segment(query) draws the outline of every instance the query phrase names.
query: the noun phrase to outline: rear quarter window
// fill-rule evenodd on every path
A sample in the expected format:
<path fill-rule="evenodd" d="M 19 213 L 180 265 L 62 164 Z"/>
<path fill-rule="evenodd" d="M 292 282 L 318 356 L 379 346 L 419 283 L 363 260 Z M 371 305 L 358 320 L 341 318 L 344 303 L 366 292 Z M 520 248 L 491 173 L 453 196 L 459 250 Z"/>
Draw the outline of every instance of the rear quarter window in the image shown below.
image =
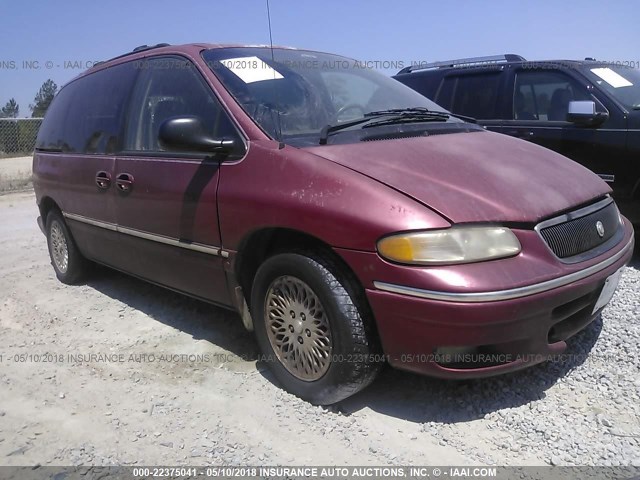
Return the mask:
<path fill-rule="evenodd" d="M 46 115 L 39 133 L 36 145 L 37 149 L 56 150 L 66 152 L 95 154 L 113 154 L 122 148 L 123 123 L 129 95 L 132 89 L 137 71 L 133 63 L 129 62 L 96 72 L 74 81 L 63 88 L 56 97 Z"/>

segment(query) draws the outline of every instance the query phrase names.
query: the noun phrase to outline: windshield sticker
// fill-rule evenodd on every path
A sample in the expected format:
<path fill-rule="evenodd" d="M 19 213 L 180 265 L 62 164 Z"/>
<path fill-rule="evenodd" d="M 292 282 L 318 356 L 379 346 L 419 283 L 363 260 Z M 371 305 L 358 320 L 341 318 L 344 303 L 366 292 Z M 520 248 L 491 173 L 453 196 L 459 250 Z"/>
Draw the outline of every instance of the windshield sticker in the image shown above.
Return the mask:
<path fill-rule="evenodd" d="M 245 83 L 252 83 L 260 81 L 268 80 L 283 79 L 282 75 L 262 60 L 255 56 L 251 56 L 249 57 L 244 57 L 222 60 L 221 63 L 236 75 Z"/>
<path fill-rule="evenodd" d="M 592 72 L 610 85 L 615 88 L 626 87 L 631 86 L 634 84 L 616 72 L 609 68 L 594 68 L 590 70 Z"/>

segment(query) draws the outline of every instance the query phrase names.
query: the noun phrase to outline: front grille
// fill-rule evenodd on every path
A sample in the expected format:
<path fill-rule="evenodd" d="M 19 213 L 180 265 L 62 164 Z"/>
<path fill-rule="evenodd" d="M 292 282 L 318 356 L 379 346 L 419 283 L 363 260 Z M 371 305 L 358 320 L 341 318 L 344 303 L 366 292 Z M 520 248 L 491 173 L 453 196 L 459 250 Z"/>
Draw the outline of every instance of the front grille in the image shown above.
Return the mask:
<path fill-rule="evenodd" d="M 585 253 L 596 248 L 610 240 L 617 232 L 620 227 L 620 223 L 618 211 L 614 202 L 610 201 L 608 204 L 599 209 L 587 213 L 575 219 L 571 213 L 564 217 L 568 220 L 546 226 L 539 229 L 541 235 L 551 249 L 559 258 L 564 259 Z M 604 235 L 600 235 L 597 227 L 599 221 L 604 229 Z M 549 222 L 543 222 L 543 226 Z"/>

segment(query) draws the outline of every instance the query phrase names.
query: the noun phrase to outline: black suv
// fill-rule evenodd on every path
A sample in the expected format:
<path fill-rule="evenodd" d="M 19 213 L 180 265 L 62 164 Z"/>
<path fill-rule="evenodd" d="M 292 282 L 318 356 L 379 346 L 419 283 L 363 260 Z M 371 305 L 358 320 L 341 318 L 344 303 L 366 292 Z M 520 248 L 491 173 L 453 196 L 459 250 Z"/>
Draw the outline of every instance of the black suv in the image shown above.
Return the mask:
<path fill-rule="evenodd" d="M 580 61 L 561 60 L 553 61 L 527 61 L 519 55 L 508 54 L 497 56 L 471 58 L 408 66 L 393 77 L 454 113 L 476 118 L 479 124 L 490 130 L 525 139 L 554 150 L 582 164 L 598 174 L 609 183 L 621 208 L 634 224 L 640 223 L 640 77 L 639 62 L 600 62 L 590 58 Z"/>

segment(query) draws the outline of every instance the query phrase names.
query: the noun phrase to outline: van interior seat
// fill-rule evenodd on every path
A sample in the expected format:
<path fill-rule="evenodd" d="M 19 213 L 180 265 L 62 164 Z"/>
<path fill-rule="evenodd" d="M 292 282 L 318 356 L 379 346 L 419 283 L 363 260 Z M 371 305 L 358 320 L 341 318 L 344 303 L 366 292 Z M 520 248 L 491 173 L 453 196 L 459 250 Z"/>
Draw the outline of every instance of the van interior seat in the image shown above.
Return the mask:
<path fill-rule="evenodd" d="M 524 94 L 519 90 L 515 92 L 514 101 L 515 119 L 522 120 L 536 120 L 535 115 L 528 111 Z"/>

